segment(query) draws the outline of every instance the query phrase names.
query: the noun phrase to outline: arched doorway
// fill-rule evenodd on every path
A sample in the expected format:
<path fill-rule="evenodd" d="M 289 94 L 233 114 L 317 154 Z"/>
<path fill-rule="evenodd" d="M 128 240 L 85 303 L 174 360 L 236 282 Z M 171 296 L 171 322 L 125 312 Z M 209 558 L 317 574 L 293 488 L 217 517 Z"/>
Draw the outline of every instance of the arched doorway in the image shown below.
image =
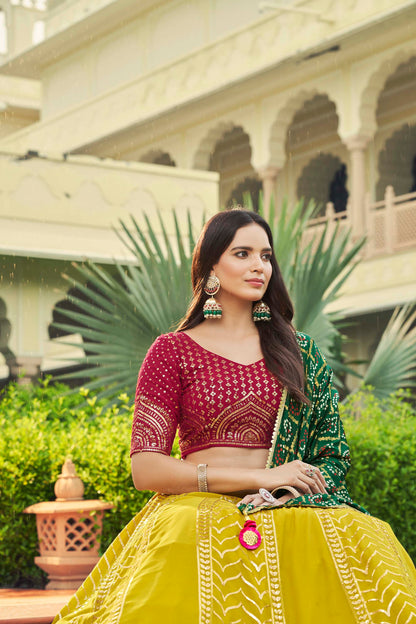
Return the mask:
<path fill-rule="evenodd" d="M 286 163 L 279 177 L 280 183 L 277 190 L 277 200 L 279 204 L 287 194 L 289 201 L 294 202 L 303 198 L 308 202 L 311 198 L 320 206 L 323 214 L 327 202 L 332 201 L 339 211 L 345 210 L 348 198 L 348 153 L 338 134 L 338 117 L 335 104 L 325 93 L 318 93 L 305 99 L 294 114 L 291 122 L 287 129 L 285 146 L 286 156 Z"/>
<path fill-rule="evenodd" d="M 377 158 L 378 167 L 375 193 L 377 201 L 382 200 L 387 186 L 392 185 L 397 196 L 409 193 L 416 185 L 416 57 L 416 55 L 404 63 L 400 64 L 392 75 L 386 80 L 385 85 L 379 97 L 376 115 L 378 128 L 375 139 L 378 151 Z"/>
<path fill-rule="evenodd" d="M 389 185 L 393 186 L 396 195 L 401 195 L 416 191 L 416 124 L 412 125 L 405 123 L 400 129 L 395 131 L 390 138 L 386 140 L 384 147 L 379 154 L 378 165 L 379 178 L 376 187 L 376 194 L 377 200 L 383 199 L 386 187 Z"/>
<path fill-rule="evenodd" d="M 48 326 L 49 340 L 70 337 L 71 347 L 74 348 L 74 352 L 68 359 L 73 355 L 76 357 L 82 356 L 82 350 L 87 357 L 91 352 L 87 346 L 95 341 L 80 336 L 77 330 L 79 323 L 72 320 L 70 316 L 68 316 L 63 312 L 76 313 L 82 313 L 86 319 L 84 325 L 88 327 L 88 318 L 89 314 L 88 310 L 79 306 L 74 300 L 80 300 L 88 306 L 98 307 L 97 303 L 92 297 L 87 295 L 81 288 L 75 287 L 71 287 L 67 292 L 66 296 L 62 299 L 57 301 L 52 311 L 52 321 Z M 57 375 L 66 374 L 87 369 L 88 365 L 74 364 L 67 363 L 61 366 L 58 362 L 52 369 L 43 369 L 48 374 Z M 89 292 L 98 294 L 102 296 L 97 290 L 92 283 L 88 282 L 84 286 Z M 83 382 L 82 378 L 78 377 L 74 380 L 66 379 L 65 383 L 76 386 Z M 56 324 L 66 325 L 66 329 L 55 326 Z M 70 329 L 73 325 L 74 329 Z"/>
<path fill-rule="evenodd" d="M 255 171 L 251 164 L 251 149 L 249 136 L 241 126 L 235 126 L 230 129 L 225 131 L 217 141 L 213 150 L 211 153 L 209 163 L 209 170 L 219 172 L 220 176 L 220 207 L 230 207 L 235 203 L 245 203 L 243 198 L 245 192 L 249 193 L 253 200 L 257 189 L 261 189 L 261 183 L 258 179 Z M 257 194 L 256 202 L 258 202 L 258 192 Z"/>
<path fill-rule="evenodd" d="M 304 168 L 297 182 L 297 195 L 298 199 L 303 198 L 306 206 L 312 199 L 320 206 L 319 214 L 324 214 L 326 205 L 330 200 L 334 205 L 335 212 L 345 212 L 349 194 L 347 188 L 347 167 L 338 157 L 331 154 L 323 153 L 313 158 Z"/>

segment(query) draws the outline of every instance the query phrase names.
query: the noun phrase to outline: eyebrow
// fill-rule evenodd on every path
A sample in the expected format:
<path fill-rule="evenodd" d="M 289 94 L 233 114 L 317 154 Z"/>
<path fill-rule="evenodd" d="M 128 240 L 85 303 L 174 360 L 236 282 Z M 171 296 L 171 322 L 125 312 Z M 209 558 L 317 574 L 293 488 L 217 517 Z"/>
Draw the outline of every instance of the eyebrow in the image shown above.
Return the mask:
<path fill-rule="evenodd" d="M 243 250 L 252 251 L 253 249 L 252 247 L 246 246 L 238 246 L 233 248 L 232 247 L 231 251 L 239 250 Z M 267 251 L 272 252 L 272 248 L 270 247 L 266 247 L 261 250 L 262 252 Z"/>

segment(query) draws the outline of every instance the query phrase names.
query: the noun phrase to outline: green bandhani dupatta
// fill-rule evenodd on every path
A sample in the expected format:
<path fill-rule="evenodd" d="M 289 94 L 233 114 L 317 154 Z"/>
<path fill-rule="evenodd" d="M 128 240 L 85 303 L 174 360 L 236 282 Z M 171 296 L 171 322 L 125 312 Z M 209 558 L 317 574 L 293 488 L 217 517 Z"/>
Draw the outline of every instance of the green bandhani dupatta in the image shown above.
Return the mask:
<path fill-rule="evenodd" d="M 301 403 L 287 394 L 286 390 L 283 392 L 268 459 L 267 467 L 271 468 L 298 459 L 319 468 L 328 484 L 328 494 L 305 495 L 289 500 L 284 506 L 338 507 L 346 504 L 366 513 L 365 509 L 353 502 L 349 495 L 345 482 L 345 477 L 350 465 L 350 454 L 343 427 L 338 410 L 338 392 L 332 385 L 332 372 L 315 343 L 309 336 L 298 332 L 297 337 L 302 355 L 305 371 L 305 393 L 310 401 L 310 405 Z"/>

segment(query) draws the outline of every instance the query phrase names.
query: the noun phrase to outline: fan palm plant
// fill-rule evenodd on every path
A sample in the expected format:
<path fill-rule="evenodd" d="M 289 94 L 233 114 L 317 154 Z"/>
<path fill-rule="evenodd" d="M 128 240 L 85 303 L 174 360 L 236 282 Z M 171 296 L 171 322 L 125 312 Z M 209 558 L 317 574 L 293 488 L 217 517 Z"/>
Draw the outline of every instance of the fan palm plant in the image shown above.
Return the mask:
<path fill-rule="evenodd" d="M 416 312 L 413 305 L 407 305 L 403 307 L 395 309 L 385 330 L 379 342 L 373 357 L 363 379 L 363 385 L 376 387 L 376 395 L 384 399 L 404 386 L 412 388 L 416 387 Z"/>
<path fill-rule="evenodd" d="M 123 241 L 135 260 L 135 264 L 126 266 L 116 263 L 113 270 L 104 269 L 93 262 L 81 264 L 73 263 L 78 278 L 63 276 L 75 286 L 69 298 L 73 309 L 60 308 L 60 313 L 71 323 L 54 323 L 55 327 L 69 334 L 80 333 L 85 345 L 85 356 L 71 359 L 82 369 L 63 375 L 64 381 L 89 378 L 86 387 L 92 390 L 99 390 L 98 397 L 114 397 L 127 390 L 131 393 L 136 383 L 138 368 L 149 347 L 157 335 L 168 332 L 183 315 L 191 294 L 190 282 L 191 256 L 195 243 L 193 227 L 189 214 L 186 232 L 182 232 L 174 213 L 175 236 L 171 240 L 162 219 L 159 215 L 161 237 L 157 236 L 148 218 L 144 215 L 145 229 L 139 226 L 135 219 L 131 219 L 131 229 L 122 221 Z M 71 346 L 79 346 L 78 342 L 72 342 L 69 336 L 64 343 Z"/>
<path fill-rule="evenodd" d="M 69 278 L 78 294 L 69 296 L 74 309 L 60 309 L 69 322 L 55 324 L 57 328 L 69 334 L 79 333 L 86 343 L 85 356 L 73 360 L 83 369 L 64 375 L 65 379 L 85 380 L 88 376 L 87 388 L 98 390 L 98 396 L 114 399 L 123 391 L 133 392 L 139 366 L 151 344 L 158 335 L 170 331 L 184 315 L 191 296 L 190 285 L 191 256 L 195 241 L 193 224 L 189 214 L 184 232 L 174 214 L 174 236 L 168 235 L 163 219 L 159 216 L 159 235 L 145 215 L 143 228 L 132 218 L 131 225 L 121 222 L 123 241 L 134 259 L 134 265 L 124 266 L 117 263 L 111 271 L 91 262 L 75 265 L 77 279 Z M 307 245 L 303 243 L 303 233 L 315 209 L 313 203 L 306 207 L 300 202 L 290 212 L 285 202 L 277 218 L 273 204 L 268 215 L 275 243 L 275 252 L 296 311 L 294 322 L 297 329 L 313 335 L 336 373 L 347 371 L 342 352 L 341 314 L 328 314 L 325 308 L 338 297 L 340 289 L 355 266 L 364 240 L 352 243 L 349 231 L 336 229 L 330 236 L 326 226 L 312 237 Z M 387 356 L 391 357 L 389 387 L 394 389 L 408 382 L 416 370 L 416 332 L 409 329 L 414 318 L 408 310 L 395 314 L 381 341 L 365 379 L 381 395 L 385 393 Z M 79 346 L 68 337 L 66 343 Z"/>
<path fill-rule="evenodd" d="M 278 219 L 275 215 L 274 201 L 270 206 L 269 220 L 272 231 L 276 256 L 294 305 L 295 314 L 293 322 L 296 328 L 314 337 L 336 373 L 352 371 L 343 364 L 341 324 L 343 317 L 342 313 L 329 313 L 325 311 L 328 305 L 337 299 L 341 288 L 359 261 L 358 254 L 365 241 L 364 237 L 352 244 L 349 230 L 340 230 L 339 222 L 331 236 L 326 223 L 311 236 L 308 244 L 304 244 L 304 233 L 310 220 L 316 213 L 316 206 L 312 201 L 305 208 L 302 201 L 298 202 L 293 210 L 289 211 L 287 201 L 284 201 Z"/>

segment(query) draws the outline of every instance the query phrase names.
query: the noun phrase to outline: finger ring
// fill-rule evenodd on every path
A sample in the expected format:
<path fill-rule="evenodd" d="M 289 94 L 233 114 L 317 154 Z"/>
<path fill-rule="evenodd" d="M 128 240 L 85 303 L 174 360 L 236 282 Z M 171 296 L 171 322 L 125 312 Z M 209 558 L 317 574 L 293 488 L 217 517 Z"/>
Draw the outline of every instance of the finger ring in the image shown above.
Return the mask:
<path fill-rule="evenodd" d="M 260 488 L 259 491 L 260 496 L 262 497 L 265 502 L 271 503 L 275 503 L 277 501 L 276 500 L 270 492 L 264 488 Z"/>
<path fill-rule="evenodd" d="M 305 472 L 306 475 L 310 477 L 313 477 L 316 471 L 316 468 L 311 466 L 308 466 Z"/>

